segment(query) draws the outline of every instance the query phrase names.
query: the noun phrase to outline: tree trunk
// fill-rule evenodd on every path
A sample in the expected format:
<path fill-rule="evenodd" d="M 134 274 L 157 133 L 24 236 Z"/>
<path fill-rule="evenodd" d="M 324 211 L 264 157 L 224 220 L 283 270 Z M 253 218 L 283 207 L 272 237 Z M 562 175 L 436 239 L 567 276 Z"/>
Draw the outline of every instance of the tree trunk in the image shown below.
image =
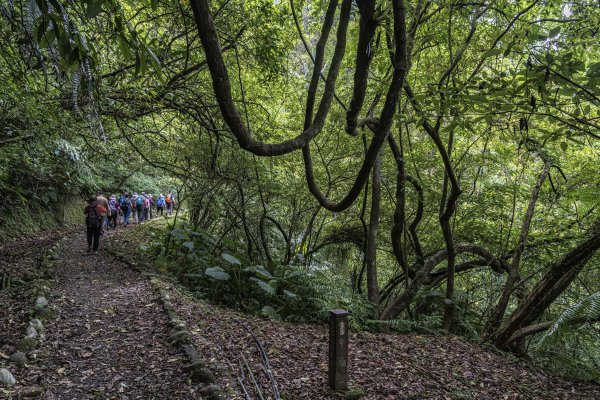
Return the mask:
<path fill-rule="evenodd" d="M 367 290 L 368 300 L 373 304 L 377 305 L 379 302 L 379 288 L 377 278 L 377 235 L 380 211 L 381 191 L 381 152 L 377 158 L 374 165 L 372 175 L 372 192 L 370 218 L 368 233 L 367 247 L 365 256 L 367 273 Z"/>
<path fill-rule="evenodd" d="M 512 258 L 509 270 L 509 274 L 503 289 L 501 297 L 498 303 L 494 309 L 491 315 L 485 330 L 486 336 L 488 336 L 497 329 L 501 322 L 516 284 L 519 279 L 519 270 L 521 258 L 526 245 L 527 237 L 529 233 L 535 209 L 535 206 L 540 193 L 541 187 L 548 175 L 550 167 L 550 163 L 545 163 L 534 188 L 531 194 L 528 206 L 521 228 L 520 234 L 514 254 Z"/>
<path fill-rule="evenodd" d="M 495 345 L 500 348 L 506 348 L 510 341 L 511 337 L 521 330 L 540 318 L 546 309 L 559 295 L 563 293 L 593 255 L 600 247 L 600 219 L 595 225 L 593 236 L 564 256 L 561 261 L 555 264 L 536 285 L 529 294 L 521 303 L 502 327 L 495 332 L 492 339 Z"/>

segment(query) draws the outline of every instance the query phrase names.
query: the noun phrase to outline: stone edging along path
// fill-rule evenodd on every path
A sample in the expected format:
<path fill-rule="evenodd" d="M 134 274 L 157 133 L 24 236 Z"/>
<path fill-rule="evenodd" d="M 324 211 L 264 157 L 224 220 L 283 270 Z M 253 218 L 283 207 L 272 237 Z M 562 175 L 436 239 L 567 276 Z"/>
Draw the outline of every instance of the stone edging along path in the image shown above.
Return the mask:
<path fill-rule="evenodd" d="M 206 365 L 199 355 L 197 351 L 193 346 L 190 333 L 186 329 L 186 324 L 178 315 L 171 301 L 167 289 L 163 287 L 158 279 L 151 279 L 151 285 L 159 292 L 161 302 L 165 311 L 170 319 L 169 324 L 171 328 L 170 334 L 168 341 L 170 345 L 179 345 L 182 351 L 188 359 L 189 363 L 183 367 L 183 371 L 190 373 L 191 379 L 195 382 L 206 384 L 199 392 L 208 400 L 221 400 L 226 398 L 224 393 L 220 386 L 215 384 L 215 377 L 213 373 Z"/>
<path fill-rule="evenodd" d="M 107 246 L 106 250 L 119 260 L 126 264 L 135 271 L 146 277 L 150 280 L 150 284 L 157 294 L 165 312 L 169 319 L 168 325 L 170 329 L 167 343 L 172 346 L 178 347 L 188 360 L 188 363 L 182 367 L 182 371 L 189 374 L 191 380 L 195 383 L 204 385 L 199 392 L 205 400 L 222 400 L 228 398 L 225 390 L 215 383 L 215 374 L 206 365 L 195 348 L 193 343 L 191 334 L 187 329 L 185 321 L 179 317 L 175 308 L 171 302 L 168 286 L 163 283 L 159 278 L 147 272 L 147 269 L 151 267 L 147 261 L 137 262 L 126 256 L 122 250 Z"/>
<path fill-rule="evenodd" d="M 27 270 L 22 279 L 17 279 L 12 283 L 23 286 L 23 290 L 27 291 L 32 307 L 27 314 L 29 319 L 22 338 L 14 345 L 15 351 L 9 356 L 9 361 L 22 372 L 29 362 L 28 353 L 35 357 L 34 349 L 42 344 L 45 339 L 45 328 L 42 321 L 47 321 L 55 317 L 56 308 L 50 305 L 48 299 L 51 289 L 52 280 L 55 274 L 55 270 L 60 264 L 59 253 L 64 241 L 58 240 L 44 254 L 41 260 L 34 269 Z M 12 387 L 16 385 L 17 381 L 10 369 L 0 367 L 0 387 Z M 43 394 L 43 389 L 36 385 L 24 388 L 19 394 L 23 397 L 35 397 Z M 9 275 L 4 281 L 3 289 L 8 289 L 12 280 Z"/>

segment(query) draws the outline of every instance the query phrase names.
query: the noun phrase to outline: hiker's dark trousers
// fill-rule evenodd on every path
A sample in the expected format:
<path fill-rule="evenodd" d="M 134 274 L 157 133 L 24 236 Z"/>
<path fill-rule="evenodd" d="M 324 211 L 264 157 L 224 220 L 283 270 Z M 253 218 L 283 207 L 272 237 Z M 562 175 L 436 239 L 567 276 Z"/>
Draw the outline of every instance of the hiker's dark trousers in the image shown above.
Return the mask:
<path fill-rule="evenodd" d="M 89 227 L 88 225 L 87 230 L 87 236 L 88 248 L 92 247 L 93 245 L 93 250 L 94 252 L 98 250 L 101 227 Z"/>
<path fill-rule="evenodd" d="M 109 225 L 112 225 L 115 230 L 117 227 L 118 216 L 118 212 L 114 212 L 109 218 Z"/>

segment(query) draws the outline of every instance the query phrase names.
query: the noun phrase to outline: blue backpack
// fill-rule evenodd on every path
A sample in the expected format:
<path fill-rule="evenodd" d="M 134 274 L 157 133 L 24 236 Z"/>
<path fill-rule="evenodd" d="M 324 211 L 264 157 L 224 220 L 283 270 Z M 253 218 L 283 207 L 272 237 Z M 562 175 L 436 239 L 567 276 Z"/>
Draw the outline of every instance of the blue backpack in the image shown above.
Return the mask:
<path fill-rule="evenodd" d="M 143 204 L 143 198 L 142 196 L 138 196 L 136 201 L 136 205 L 138 206 L 142 206 Z"/>
<path fill-rule="evenodd" d="M 123 197 L 120 203 L 120 207 L 125 211 L 129 209 L 130 205 L 130 200 L 127 198 Z"/>

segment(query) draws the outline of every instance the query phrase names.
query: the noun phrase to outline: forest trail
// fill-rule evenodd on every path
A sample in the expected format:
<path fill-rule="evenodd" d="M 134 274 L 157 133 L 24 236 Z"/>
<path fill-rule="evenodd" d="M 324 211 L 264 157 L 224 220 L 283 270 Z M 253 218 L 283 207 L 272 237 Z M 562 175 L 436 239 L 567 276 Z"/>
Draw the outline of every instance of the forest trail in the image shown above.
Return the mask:
<path fill-rule="evenodd" d="M 266 398 L 272 398 L 271 383 L 264 375 L 264 362 L 256 345 L 258 340 L 268 356 L 272 371 L 283 399 L 356 399 L 367 400 L 390 399 L 600 399 L 600 386 L 571 382 L 548 373 L 534 370 L 458 338 L 423 334 L 388 334 L 352 333 L 350 337 L 350 394 L 338 394 L 327 389 L 327 331 L 326 326 L 272 322 L 199 301 L 172 284 L 159 280 L 159 286 L 169 293 L 173 308 L 189 330 L 193 345 L 221 388 L 228 388 L 227 399 L 244 399 L 239 379 L 246 379 L 246 388 L 252 392 L 247 373 L 242 373 L 242 359 L 253 373 Z M 87 255 L 84 234 L 75 231 L 46 233 L 36 238 L 0 246 L 0 267 L 5 268 L 7 259 L 16 277 L 32 266 L 57 237 L 65 236 L 48 299 L 57 316 L 44 320 L 46 338 L 39 346 L 26 352 L 29 361 L 22 367 L 9 364 L 19 384 L 9 389 L 0 389 L 0 398 L 21 398 L 29 394 L 45 399 L 201 399 L 202 384 L 192 383 L 182 367 L 188 363 L 180 348 L 167 345 L 169 319 L 160 303 L 160 298 L 146 276 L 134 270 L 106 250 L 118 244 L 127 243 L 121 249 L 134 256 L 139 242 L 123 240 L 123 232 L 135 233 L 131 227 L 104 236 L 98 255 Z M 0 356 L 12 353 L 26 325 L 30 300 L 14 295 L 12 308 L 0 310 L 0 324 L 7 327 L 0 336 Z M 0 306 L 6 299 L 6 291 L 0 291 Z"/>
<path fill-rule="evenodd" d="M 46 399 L 82 399 L 93 398 L 162 399 L 183 398 L 187 399 L 200 398 L 189 384 L 186 374 L 180 373 L 184 360 L 178 349 L 165 343 L 168 336 L 167 319 L 148 280 L 103 250 L 95 255 L 87 255 L 84 233 L 78 233 L 69 237 L 63 245 L 49 303 L 58 310 L 56 318 L 44 322 L 46 339 L 40 347 L 29 354 L 29 358 L 32 362 L 14 374 L 19 382 L 12 394 L 17 396 L 33 388 Z"/>

